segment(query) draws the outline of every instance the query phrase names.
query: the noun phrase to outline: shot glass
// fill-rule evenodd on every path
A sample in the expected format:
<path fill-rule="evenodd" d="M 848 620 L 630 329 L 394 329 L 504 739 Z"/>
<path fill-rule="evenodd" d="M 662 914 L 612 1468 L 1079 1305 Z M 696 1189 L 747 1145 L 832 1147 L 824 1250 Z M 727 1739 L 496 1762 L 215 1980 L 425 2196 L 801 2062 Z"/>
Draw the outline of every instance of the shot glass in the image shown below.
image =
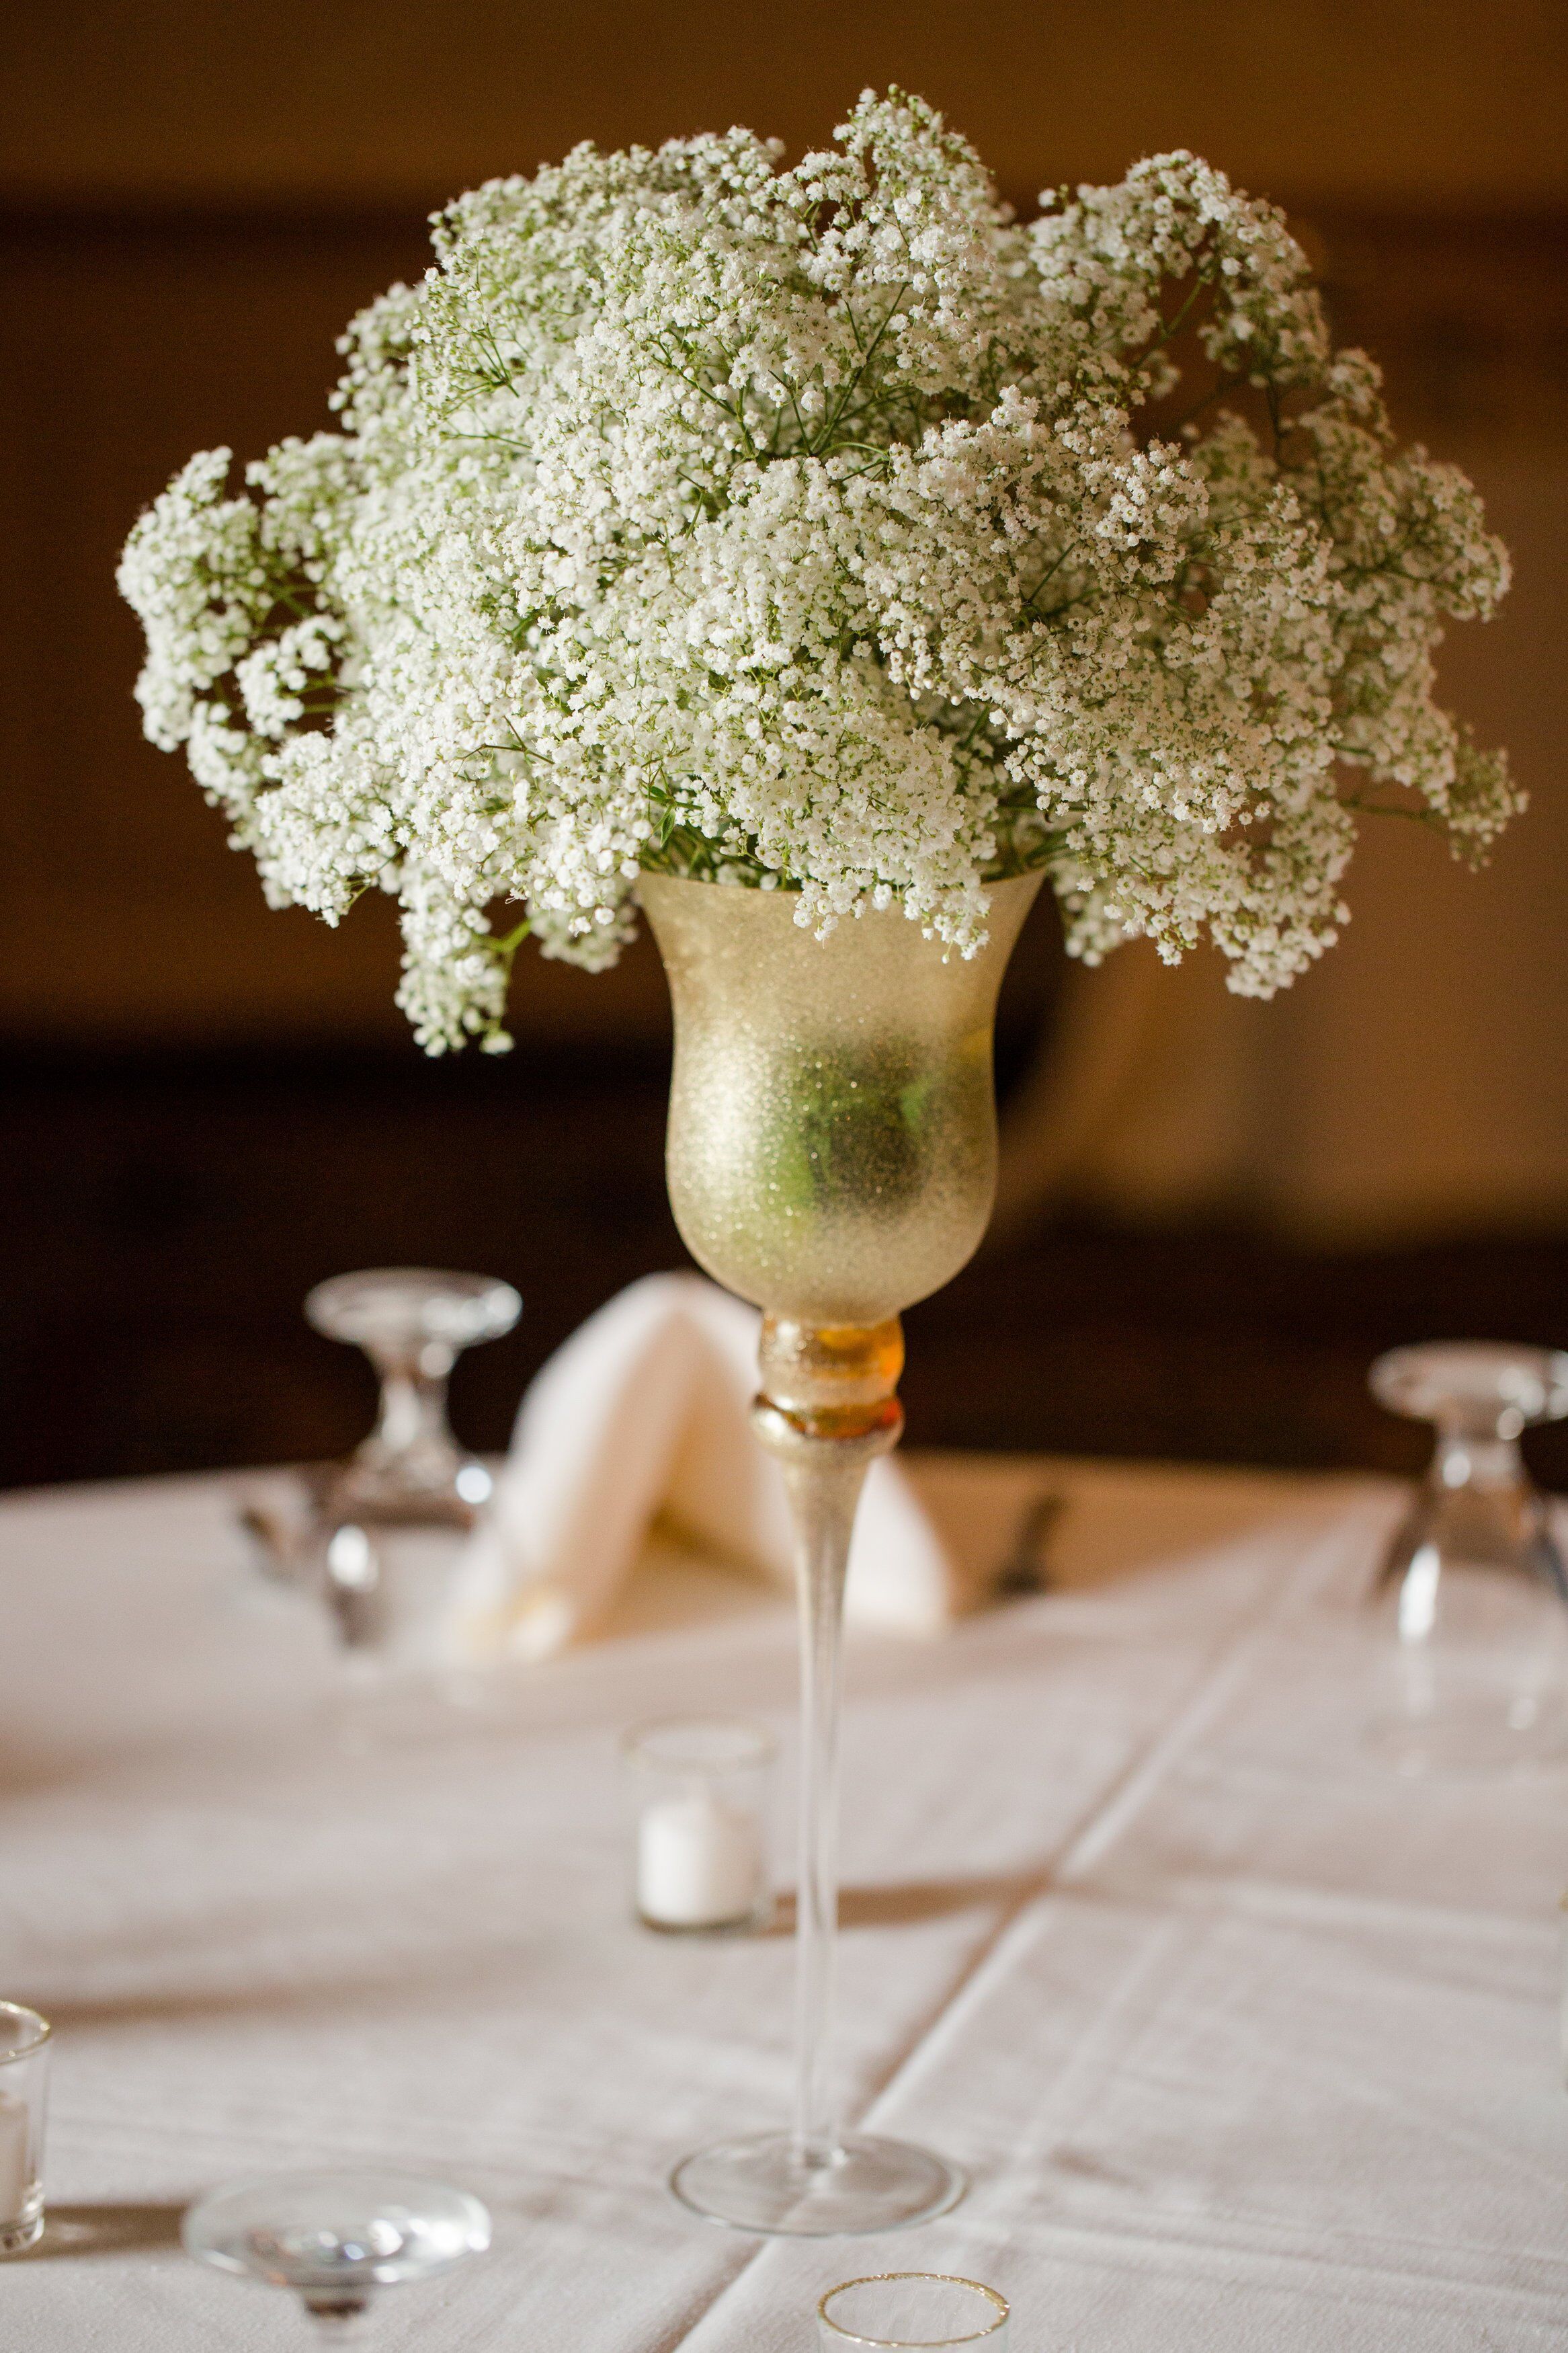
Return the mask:
<path fill-rule="evenodd" d="M 830 2289 L 818 2305 L 819 2341 L 824 2353 L 848 2353 L 848 2348 L 875 2348 L 875 2353 L 905 2353 L 905 2348 L 956 2348 L 984 2346 L 986 2353 L 1005 2353 L 1008 2343 L 1009 2304 L 998 2292 L 979 2283 L 951 2275 L 902 2273 L 857 2278 Z"/>
<path fill-rule="evenodd" d="M 21 2005 L 0 2000 L 0 2256 L 16 2255 L 37 2242 L 44 2230 L 44 2201 L 41 2174 L 47 2102 L 47 2073 L 51 2027 L 39 2014 Z"/>
<path fill-rule="evenodd" d="M 767 1924 L 773 1907 L 769 1846 L 774 1741 L 761 1726 L 735 1719 L 668 1719 L 639 1726 L 626 1736 L 622 1749 L 635 1797 L 634 1909 L 642 1924 L 663 1934 L 752 1931 Z"/>

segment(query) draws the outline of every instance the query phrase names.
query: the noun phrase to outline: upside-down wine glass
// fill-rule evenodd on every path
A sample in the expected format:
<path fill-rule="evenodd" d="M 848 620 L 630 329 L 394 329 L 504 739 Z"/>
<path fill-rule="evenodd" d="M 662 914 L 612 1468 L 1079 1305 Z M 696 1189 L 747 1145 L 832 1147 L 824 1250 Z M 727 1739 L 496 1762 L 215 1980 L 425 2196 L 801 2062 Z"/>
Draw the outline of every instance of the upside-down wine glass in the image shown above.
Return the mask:
<path fill-rule="evenodd" d="M 812 2236 L 899 2228 L 945 2211 L 963 2192 L 963 2175 L 942 2158 L 894 2140 L 840 2132 L 831 2073 L 842 1600 L 851 1525 L 867 1468 L 900 1436 L 901 1310 L 943 1285 L 972 1256 L 988 1221 L 996 1179 L 992 1038 L 998 986 L 1039 880 L 1017 877 L 993 886 L 989 944 L 970 960 L 947 953 L 896 908 L 868 912 L 819 940 L 795 922 L 797 895 L 645 874 L 638 889 L 670 978 L 676 1039 L 666 1163 L 672 1209 L 687 1247 L 710 1273 L 764 1311 L 754 1430 L 783 1467 L 795 1525 L 801 1630 L 802 1756 L 797 1903 L 796 2098 L 792 2129 L 727 2140 L 685 2158 L 671 2179 L 676 2194 L 702 2217 L 752 2232 Z"/>
<path fill-rule="evenodd" d="M 479 2200 L 451 2185 L 392 2172 L 298 2173 L 243 2180 L 219 2188 L 186 2211 L 181 2230 L 185 2249 L 194 2258 L 223 2272 L 293 2292 L 323 2337 L 353 2334 L 381 2290 L 437 2278 L 490 2244 L 490 2217 Z"/>
<path fill-rule="evenodd" d="M 1431 1466 L 1377 1573 L 1373 1599 L 1385 1624 L 1383 1653 L 1386 1685 L 1370 1727 L 1372 1746 L 1404 1773 L 1429 1770 L 1490 1771 L 1537 1763 L 1568 1746 L 1568 1573 L 1551 1528 L 1548 1508 L 1520 1458 L 1519 1438 L 1525 1427 L 1568 1415 L 1568 1355 L 1542 1348 L 1477 1343 L 1437 1343 L 1399 1348 L 1377 1359 L 1369 1377 L 1373 1392 L 1389 1410 L 1433 1422 L 1438 1435 Z"/>
<path fill-rule="evenodd" d="M 511 1330 L 523 1304 L 512 1286 L 489 1277 L 423 1269 L 390 1268 L 343 1274 L 315 1286 L 305 1301 L 306 1318 L 327 1337 L 361 1347 L 370 1357 L 382 1384 L 376 1425 L 350 1458 L 327 1474 L 317 1503 L 317 1537 L 324 1552 L 324 1585 L 344 1646 L 395 1664 L 428 1665 L 434 1656 L 451 1566 L 492 1487 L 489 1470 L 458 1445 L 446 1417 L 447 1382 L 458 1352 Z"/>

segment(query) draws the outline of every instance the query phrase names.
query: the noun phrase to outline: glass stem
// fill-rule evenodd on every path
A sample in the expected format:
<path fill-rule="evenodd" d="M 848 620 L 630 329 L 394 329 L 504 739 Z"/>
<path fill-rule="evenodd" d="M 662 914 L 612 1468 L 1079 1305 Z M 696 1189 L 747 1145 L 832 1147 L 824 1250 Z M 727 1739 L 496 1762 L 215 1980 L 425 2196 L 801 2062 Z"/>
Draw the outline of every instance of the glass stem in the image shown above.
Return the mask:
<path fill-rule="evenodd" d="M 877 1326 L 816 1326 L 768 1316 L 764 1321 L 759 1358 L 763 1388 L 752 1410 L 755 1435 L 781 1463 L 793 1517 L 800 1620 L 801 1709 L 800 1804 L 796 1910 L 796 2093 L 794 2141 L 797 2165 L 816 2171 L 833 2165 L 840 2150 L 831 2063 L 837 1904 L 838 1743 L 841 1709 L 841 1633 L 850 1542 L 858 1497 L 870 1462 L 897 1445 L 903 1425 L 895 1392 L 903 1360 L 902 1335 L 896 1318 Z"/>
<path fill-rule="evenodd" d="M 800 1632 L 801 1742 L 796 1914 L 796 2079 L 794 2130 L 797 2160 L 807 2168 L 832 2165 L 839 2146 L 832 2065 L 838 1876 L 838 1777 L 843 1605 L 850 1540 L 856 1508 L 870 1457 L 862 1440 L 803 1435 L 783 1465 L 795 1523 Z"/>
<path fill-rule="evenodd" d="M 1441 1495 L 1468 1490 L 1489 1493 L 1525 1491 L 1528 1482 L 1517 1439 L 1490 1428 L 1475 1429 L 1455 1420 L 1437 1424 L 1437 1443 L 1427 1482 Z"/>
<path fill-rule="evenodd" d="M 447 1419 L 447 1383 L 454 1360 L 454 1350 L 441 1343 L 428 1343 L 414 1356 L 374 1354 L 381 1386 L 378 1416 L 374 1430 L 358 1450 L 358 1460 L 378 1470 L 396 1464 L 410 1477 L 437 1482 L 460 1458 Z"/>

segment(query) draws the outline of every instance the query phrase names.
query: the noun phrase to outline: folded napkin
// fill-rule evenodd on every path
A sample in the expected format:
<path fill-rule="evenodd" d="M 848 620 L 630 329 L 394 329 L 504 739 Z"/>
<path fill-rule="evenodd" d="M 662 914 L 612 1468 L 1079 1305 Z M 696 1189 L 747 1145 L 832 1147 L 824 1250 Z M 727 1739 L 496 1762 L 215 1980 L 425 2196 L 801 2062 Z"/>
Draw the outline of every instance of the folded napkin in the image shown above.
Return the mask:
<path fill-rule="evenodd" d="M 751 1435 L 746 1410 L 757 1387 L 758 1314 L 703 1278 L 671 1272 L 631 1284 L 594 1314 L 549 1360 L 526 1393 L 489 1514 L 468 1544 L 455 1588 L 451 1647 L 459 1656 L 546 1658 L 594 1626 L 633 1568 L 658 1514 L 704 1548 L 786 1583 L 792 1575 L 791 1527 L 782 1472 Z M 937 1631 L 955 1612 L 957 1583 L 951 1562 L 898 1463 L 885 1457 L 870 1466 L 857 1522 L 847 1581 L 847 1614 L 852 1622 L 921 1634 Z"/>

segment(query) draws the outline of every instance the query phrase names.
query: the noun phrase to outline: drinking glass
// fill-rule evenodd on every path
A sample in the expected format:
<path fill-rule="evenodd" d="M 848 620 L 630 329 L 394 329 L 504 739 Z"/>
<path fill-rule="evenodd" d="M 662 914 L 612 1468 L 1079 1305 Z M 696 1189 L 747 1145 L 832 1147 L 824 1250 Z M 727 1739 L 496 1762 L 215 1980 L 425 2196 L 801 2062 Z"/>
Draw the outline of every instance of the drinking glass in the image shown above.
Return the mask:
<path fill-rule="evenodd" d="M 776 1746 L 766 1729 L 742 1721 L 696 1718 L 665 1720 L 640 1726 L 626 1736 L 622 1752 L 634 1786 L 637 1810 L 635 1896 L 636 1914 L 643 1925 L 669 1935 L 754 1929 L 766 1925 L 773 1907 L 769 1862 L 770 1780 Z"/>
<path fill-rule="evenodd" d="M 193 2257 L 221 2271 L 292 2291 L 323 2334 L 342 2335 L 367 2312 L 374 2296 L 384 2288 L 433 2279 L 490 2245 L 489 2213 L 475 2197 L 449 2185 L 389 2171 L 309 2172 L 249 2179 L 221 2187 L 187 2211 L 181 2230 L 185 2249 Z"/>
<path fill-rule="evenodd" d="M 381 1379 L 376 1426 L 348 1460 L 327 1473 L 319 1488 L 313 1537 L 327 1599 L 346 1650 L 374 1652 L 382 1664 L 419 1667 L 436 1660 L 451 1567 L 493 1484 L 488 1469 L 459 1447 L 446 1418 L 447 1384 L 457 1355 L 466 1347 L 503 1335 L 515 1325 L 523 1303 L 514 1288 L 491 1277 L 397 1267 L 342 1275 L 316 1286 L 304 1302 L 307 1319 L 324 1335 L 364 1349 Z"/>
<path fill-rule="evenodd" d="M 822 2353 L 847 2353 L 850 2348 L 875 2348 L 875 2353 L 904 2353 L 907 2348 L 951 2348 L 984 2346 L 988 2353 L 1005 2353 L 1009 2338 L 1007 2302 L 994 2289 L 954 2275 L 914 2273 L 899 2273 L 858 2278 L 832 2288 L 817 2305 Z"/>
<path fill-rule="evenodd" d="M 41 2178 L 51 2028 L 35 2010 L 16 2003 L 0 2000 L 0 2256 L 16 2255 L 35 2244 L 43 2233 L 45 2215 Z"/>
<path fill-rule="evenodd" d="M 1534 1347 L 1466 1342 L 1403 1346 L 1379 1358 L 1369 1375 L 1373 1394 L 1390 1410 L 1435 1423 L 1437 1439 L 1430 1468 L 1381 1566 L 1372 1597 L 1383 1623 L 1383 1690 L 1368 1733 L 1373 1747 L 1402 1772 L 1497 1770 L 1538 1763 L 1568 1745 L 1568 1577 L 1545 1504 L 1521 1461 L 1518 1440 L 1525 1427 L 1568 1415 L 1568 1355 Z"/>

